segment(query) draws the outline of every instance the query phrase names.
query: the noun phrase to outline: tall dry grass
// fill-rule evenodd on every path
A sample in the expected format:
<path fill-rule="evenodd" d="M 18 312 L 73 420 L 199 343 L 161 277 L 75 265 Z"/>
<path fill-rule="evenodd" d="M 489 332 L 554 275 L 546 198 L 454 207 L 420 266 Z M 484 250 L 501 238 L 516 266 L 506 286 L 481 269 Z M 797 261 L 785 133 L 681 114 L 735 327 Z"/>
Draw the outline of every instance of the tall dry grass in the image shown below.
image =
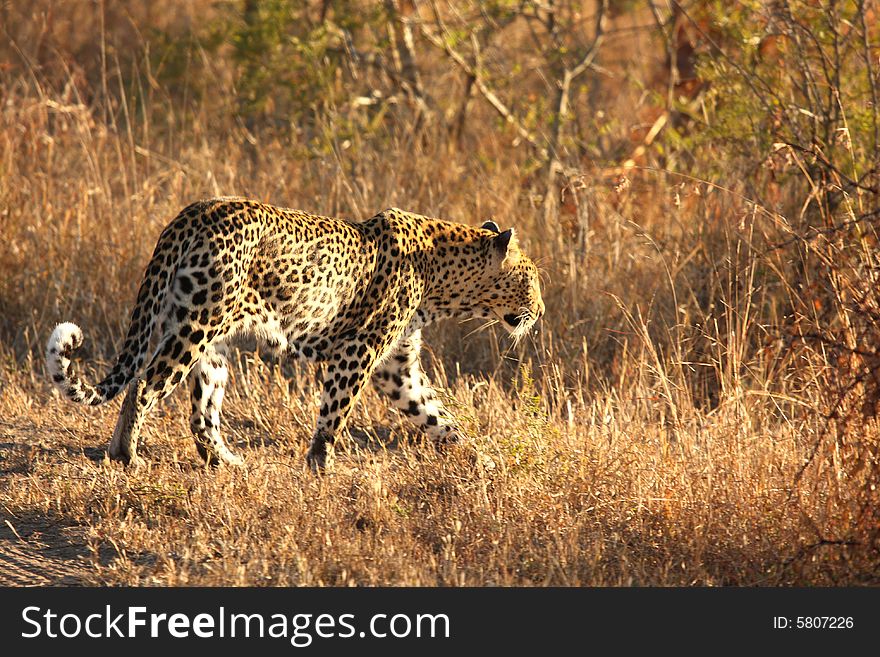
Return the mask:
<path fill-rule="evenodd" d="M 35 13 L 7 19 L 0 113 L 0 510 L 38 558 L 48 555 L 50 528 L 62 528 L 80 581 L 97 584 L 693 585 L 866 584 L 878 583 L 877 420 L 869 416 L 856 427 L 860 447 L 855 451 L 838 426 L 815 411 L 828 405 L 819 384 L 837 364 L 814 358 L 794 361 L 774 328 L 783 324 L 792 271 L 754 247 L 778 236 L 770 213 L 727 183 L 718 185 L 657 170 L 636 170 L 623 188 L 598 170 L 584 170 L 559 212 L 548 221 L 529 183 L 535 168 L 485 107 L 475 106 L 461 149 L 441 134 L 400 120 L 373 137 L 329 138 L 327 152 L 305 154 L 302 144 L 273 130 L 253 132 L 230 113 L 236 91 L 222 61 L 206 62 L 215 73 L 209 97 L 181 101 L 156 78 L 148 28 L 168 28 L 162 12 L 141 16 L 110 13 L 88 32 L 101 38 L 70 43 Z M 40 351 L 56 321 L 77 321 L 87 333 L 82 358 L 97 377 L 119 347 L 138 281 L 161 227 L 194 198 L 236 193 L 315 212 L 362 218 L 391 205 L 467 223 L 493 218 L 513 227 L 543 270 L 547 315 L 534 339 L 513 350 L 501 334 L 453 324 L 430 329 L 426 360 L 474 442 L 440 453 L 418 441 L 376 394 L 368 391 L 350 423 L 357 428 L 330 474 L 316 479 L 302 465 L 316 407 L 315 370 L 240 353 L 224 410 L 224 430 L 248 461 L 244 470 L 202 469 L 187 430 L 188 398 L 179 390 L 147 420 L 148 467 L 133 472 L 106 461 L 101 449 L 114 425 L 118 401 L 99 409 L 76 408 L 58 399 L 45 376 Z M 624 86 L 606 99 L 606 114 L 631 115 L 640 95 Z M 39 53 L 10 37 L 42 33 Z M 631 73 L 638 61 L 619 60 L 614 71 Z M 212 10 L 211 3 L 189 3 L 194 15 Z M 439 61 L 428 69 L 448 77 Z"/>

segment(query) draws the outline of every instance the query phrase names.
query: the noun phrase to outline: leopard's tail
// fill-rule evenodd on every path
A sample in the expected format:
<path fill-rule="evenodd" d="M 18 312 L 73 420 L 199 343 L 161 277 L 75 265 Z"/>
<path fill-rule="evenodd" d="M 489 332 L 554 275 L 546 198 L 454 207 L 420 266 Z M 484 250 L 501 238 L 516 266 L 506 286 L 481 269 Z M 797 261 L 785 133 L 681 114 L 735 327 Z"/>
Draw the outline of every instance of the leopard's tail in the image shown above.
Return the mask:
<path fill-rule="evenodd" d="M 91 405 L 100 405 L 112 399 L 134 379 L 140 371 L 146 358 L 152 332 L 166 310 L 165 301 L 177 270 L 182 253 L 186 245 L 174 238 L 174 233 L 171 229 L 180 221 L 186 220 L 185 210 L 161 235 L 145 273 L 130 320 L 126 339 L 114 365 L 107 375 L 98 384 L 92 384 L 82 379 L 70 357 L 83 344 L 83 333 L 78 325 L 68 322 L 57 325 L 47 343 L 46 352 L 47 367 L 52 381 L 65 397 L 74 402 Z"/>

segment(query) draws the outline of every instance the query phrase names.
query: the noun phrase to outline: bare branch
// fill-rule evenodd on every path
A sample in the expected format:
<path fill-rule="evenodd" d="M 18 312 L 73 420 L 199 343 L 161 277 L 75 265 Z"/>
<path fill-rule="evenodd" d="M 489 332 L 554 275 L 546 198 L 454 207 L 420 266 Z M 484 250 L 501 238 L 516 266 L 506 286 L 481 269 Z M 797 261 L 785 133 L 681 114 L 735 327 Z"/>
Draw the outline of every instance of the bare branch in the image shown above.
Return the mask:
<path fill-rule="evenodd" d="M 557 97 L 557 110 L 554 117 L 549 147 L 550 158 L 547 168 L 547 176 L 544 203 L 545 219 L 549 217 L 556 205 L 555 194 L 553 189 L 556 175 L 562 168 L 558 150 L 562 139 L 566 118 L 569 112 L 570 100 L 570 93 L 572 82 L 591 67 L 597 55 L 604 36 L 604 20 L 608 5 L 608 0 L 601 0 L 597 9 L 595 20 L 594 39 L 579 62 L 573 68 L 564 68 Z"/>
<path fill-rule="evenodd" d="M 540 151 L 542 157 L 547 157 L 547 149 L 540 142 L 523 124 L 512 111 L 485 82 L 479 70 L 467 62 L 465 58 L 450 45 L 449 34 L 440 16 L 435 3 L 431 2 L 437 25 L 441 32 L 442 36 L 433 33 L 423 24 L 419 25 L 422 34 L 431 44 L 445 52 L 452 61 L 474 80 L 474 85 L 491 106 L 510 124 L 521 138 Z"/>

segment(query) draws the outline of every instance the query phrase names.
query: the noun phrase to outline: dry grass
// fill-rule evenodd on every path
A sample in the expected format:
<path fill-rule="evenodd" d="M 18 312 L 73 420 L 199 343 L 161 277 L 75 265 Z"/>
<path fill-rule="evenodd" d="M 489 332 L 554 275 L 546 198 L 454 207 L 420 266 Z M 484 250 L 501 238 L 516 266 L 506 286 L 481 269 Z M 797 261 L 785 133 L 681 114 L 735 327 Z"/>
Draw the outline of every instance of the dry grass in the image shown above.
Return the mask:
<path fill-rule="evenodd" d="M 202 104 L 162 121 L 174 105 L 160 90 L 139 96 L 142 107 L 127 106 L 125 84 L 137 86 L 109 58 L 99 79 L 19 64 L 2 78 L 0 121 L 0 509 L 0 560 L 10 566 L 8 582 L 156 585 L 827 585 L 880 583 L 875 455 L 880 434 L 875 418 L 859 424 L 857 450 L 812 410 L 824 403 L 815 383 L 833 363 L 782 361 L 767 327 L 781 321 L 782 295 L 759 277 L 767 266 L 743 245 L 767 229 L 759 213 L 735 195 L 646 173 L 627 190 L 615 191 L 600 172 L 585 173 L 575 206 L 548 224 L 526 184 L 532 169 L 503 131 L 474 129 L 462 150 L 442 138 L 393 126 L 381 137 L 304 158 L 296 144 L 267 132 L 252 149 L 240 125 Z M 75 407 L 57 398 L 45 376 L 40 351 L 55 321 L 77 321 L 87 333 L 83 359 L 102 371 L 120 343 L 136 285 L 162 225 L 195 197 L 237 193 L 325 214 L 365 217 L 390 204 L 471 224 L 491 216 L 518 229 L 524 247 L 545 269 L 546 320 L 535 339 L 512 351 L 504 336 L 468 324 L 436 327 L 428 336 L 430 366 L 474 440 L 441 453 L 416 441 L 398 415 L 369 391 L 350 422 L 357 429 L 327 476 L 314 477 L 302 468 L 318 393 L 314 369 L 269 362 L 242 351 L 224 407 L 224 430 L 248 462 L 243 470 L 203 470 L 187 428 L 187 396 L 181 389 L 156 411 L 147 422 L 148 466 L 132 471 L 105 460 L 103 449 L 118 415 L 118 401 L 97 409 Z M 625 114 L 634 97 L 623 93 L 606 111 Z M 475 107 L 474 125 L 494 125 L 491 115 Z"/>
<path fill-rule="evenodd" d="M 98 584 L 352 585 L 357 584 L 464 585 L 643 585 L 837 583 L 865 581 L 861 551 L 828 546 L 806 550 L 813 532 L 804 511 L 826 514 L 827 496 L 804 500 L 790 497 L 792 479 L 804 456 L 802 439 L 794 429 L 747 426 L 760 410 L 694 416 L 689 428 L 676 432 L 658 422 L 649 405 L 608 393 L 572 400 L 572 418 L 546 417 L 530 401 L 530 390 L 511 393 L 495 382 L 460 376 L 450 390 L 476 438 L 473 445 L 443 453 L 407 441 L 405 431 L 375 395 L 370 394 L 357 412 L 356 425 L 368 428 L 347 446 L 328 475 L 317 479 L 302 468 L 314 397 L 259 363 L 238 370 L 227 408 L 227 431 L 249 464 L 243 471 L 201 469 L 184 421 L 186 402 L 178 397 L 163 406 L 149 424 L 149 466 L 135 472 L 107 462 L 95 445 L 103 442 L 115 423 L 116 407 L 75 414 L 46 392 L 47 386 L 24 381 L 5 385 L 2 404 L 4 456 L 2 502 L 13 526 L 40 518 L 63 527 L 81 526 L 90 551 L 87 582 Z"/>

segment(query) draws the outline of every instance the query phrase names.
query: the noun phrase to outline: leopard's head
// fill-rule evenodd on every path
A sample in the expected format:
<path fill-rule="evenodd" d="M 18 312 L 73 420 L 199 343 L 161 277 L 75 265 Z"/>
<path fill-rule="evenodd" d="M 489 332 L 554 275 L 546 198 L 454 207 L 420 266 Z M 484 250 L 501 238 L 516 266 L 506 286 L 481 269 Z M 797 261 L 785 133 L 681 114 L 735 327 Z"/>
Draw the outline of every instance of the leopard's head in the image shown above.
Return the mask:
<path fill-rule="evenodd" d="M 515 341 L 521 339 L 544 314 L 545 308 L 541 293 L 538 269 L 529 257 L 522 252 L 512 228 L 502 232 L 494 222 L 488 221 L 481 226 L 486 231 L 484 252 L 486 260 L 483 278 L 482 293 L 476 305 L 480 315 L 496 318 L 507 330 Z"/>

